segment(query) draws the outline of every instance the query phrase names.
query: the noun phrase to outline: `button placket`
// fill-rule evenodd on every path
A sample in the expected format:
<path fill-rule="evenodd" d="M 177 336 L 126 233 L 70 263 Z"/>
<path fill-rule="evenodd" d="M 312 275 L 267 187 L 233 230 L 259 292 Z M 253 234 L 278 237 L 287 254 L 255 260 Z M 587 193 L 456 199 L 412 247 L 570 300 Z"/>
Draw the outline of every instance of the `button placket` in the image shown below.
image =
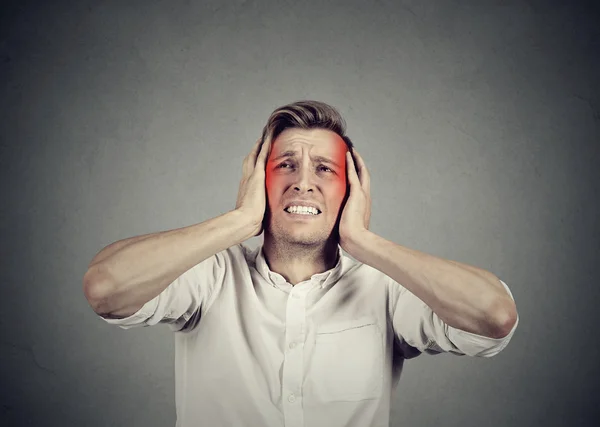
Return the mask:
<path fill-rule="evenodd" d="M 283 412 L 286 426 L 303 426 L 303 418 L 302 405 L 298 403 L 302 398 L 301 394 L 304 374 L 303 362 L 304 358 L 303 350 L 303 346 L 305 330 L 305 307 L 306 291 L 305 287 L 293 287 L 287 302 L 286 313 L 285 343 L 284 360 L 282 374 L 282 390 L 284 391 Z"/>

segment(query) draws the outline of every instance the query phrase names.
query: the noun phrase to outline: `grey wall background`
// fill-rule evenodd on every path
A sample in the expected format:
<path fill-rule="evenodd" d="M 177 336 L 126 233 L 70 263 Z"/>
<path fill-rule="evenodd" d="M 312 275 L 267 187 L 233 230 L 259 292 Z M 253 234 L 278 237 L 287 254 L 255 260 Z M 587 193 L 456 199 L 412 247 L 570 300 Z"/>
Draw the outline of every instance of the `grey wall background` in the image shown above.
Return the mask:
<path fill-rule="evenodd" d="M 89 260 L 105 245 L 130 236 L 195 224 L 234 208 L 243 160 L 274 108 L 297 99 L 319 99 L 338 107 L 348 122 L 349 133 L 371 170 L 373 199 L 372 230 L 399 244 L 488 269 L 508 283 L 517 301 L 521 323 L 510 345 L 494 359 L 481 359 L 444 355 L 419 357 L 406 363 L 392 412 L 392 426 L 592 426 L 598 414 L 598 241 L 598 180 L 600 104 L 598 8 L 592 2 L 492 1 L 402 1 L 273 2 L 141 1 L 4 2 L 0 27 L 2 216 L 1 221 L 1 424 L 9 426 L 174 426 L 173 337 L 165 326 L 124 331 L 106 324 L 92 312 L 82 293 L 82 278 Z"/>

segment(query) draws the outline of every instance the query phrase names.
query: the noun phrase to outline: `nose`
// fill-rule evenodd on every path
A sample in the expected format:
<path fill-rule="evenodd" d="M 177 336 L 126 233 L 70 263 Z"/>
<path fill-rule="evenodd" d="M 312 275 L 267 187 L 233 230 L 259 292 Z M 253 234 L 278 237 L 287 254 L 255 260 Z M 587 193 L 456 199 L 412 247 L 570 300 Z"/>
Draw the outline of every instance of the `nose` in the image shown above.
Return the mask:
<path fill-rule="evenodd" d="M 312 176 L 309 167 L 301 167 L 298 173 L 298 177 L 297 181 L 294 186 L 294 190 L 302 193 L 309 192 L 314 192 L 314 184 L 312 180 Z"/>

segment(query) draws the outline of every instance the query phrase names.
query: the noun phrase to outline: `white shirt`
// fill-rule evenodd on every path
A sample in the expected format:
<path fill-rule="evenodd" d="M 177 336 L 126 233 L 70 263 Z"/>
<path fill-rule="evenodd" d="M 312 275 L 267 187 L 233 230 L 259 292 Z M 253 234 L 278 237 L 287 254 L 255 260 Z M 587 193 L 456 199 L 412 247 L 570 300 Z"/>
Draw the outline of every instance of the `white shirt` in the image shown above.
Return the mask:
<path fill-rule="evenodd" d="M 177 427 L 217 426 L 308 427 L 387 427 L 389 422 L 391 395 L 398 382 L 404 360 L 424 353 L 433 354 L 448 352 L 459 355 L 490 357 L 498 353 L 507 345 L 515 331 L 518 321 L 508 336 L 500 339 L 489 338 L 460 330 L 446 324 L 425 304 L 402 286 L 380 271 L 346 257 L 338 245 L 339 259 L 334 268 L 293 286 L 279 274 L 269 270 L 260 246 L 252 251 L 243 245 L 236 245 L 213 256 L 191 268 L 132 316 L 121 319 L 103 319 L 124 329 L 166 323 L 175 334 L 175 372 Z"/>

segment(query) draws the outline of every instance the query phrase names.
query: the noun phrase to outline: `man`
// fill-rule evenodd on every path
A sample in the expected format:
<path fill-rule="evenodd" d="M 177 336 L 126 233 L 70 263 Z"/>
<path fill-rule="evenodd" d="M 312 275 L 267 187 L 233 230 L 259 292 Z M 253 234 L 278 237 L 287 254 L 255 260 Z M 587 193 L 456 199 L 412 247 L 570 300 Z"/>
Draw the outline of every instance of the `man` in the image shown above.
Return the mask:
<path fill-rule="evenodd" d="M 84 292 L 92 308 L 109 323 L 125 328 L 166 323 L 175 333 L 177 426 L 360 427 L 388 425 L 392 392 L 398 381 L 404 360 L 425 352 L 490 357 L 501 351 L 510 342 L 519 320 L 509 287 L 490 272 L 406 248 L 376 235 L 368 229 L 370 213 L 370 179 L 364 162 L 345 133 L 345 122 L 334 108 L 321 102 L 301 101 L 274 110 L 261 137 L 244 161 L 236 208 L 218 217 L 184 228 L 131 238 L 111 244 L 94 257 L 84 278 Z M 252 252 L 240 243 L 264 232 L 264 244 Z"/>

